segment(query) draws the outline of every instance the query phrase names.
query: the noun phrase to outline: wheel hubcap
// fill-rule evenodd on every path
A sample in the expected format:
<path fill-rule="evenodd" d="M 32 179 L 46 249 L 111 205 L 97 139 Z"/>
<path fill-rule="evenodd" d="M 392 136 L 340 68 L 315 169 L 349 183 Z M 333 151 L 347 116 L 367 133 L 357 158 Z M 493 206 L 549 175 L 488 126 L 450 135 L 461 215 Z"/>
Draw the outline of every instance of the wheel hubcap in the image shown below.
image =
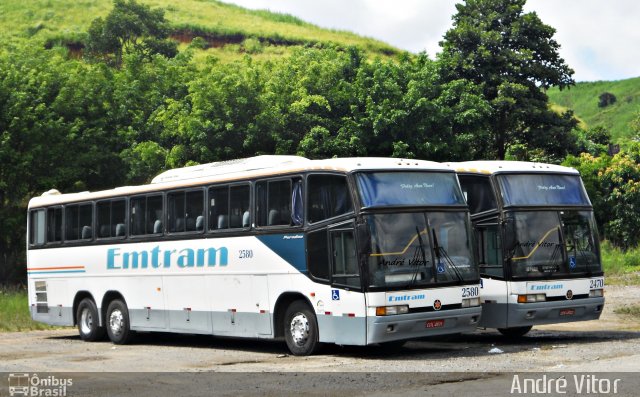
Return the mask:
<path fill-rule="evenodd" d="M 293 340 L 296 345 L 301 346 L 305 344 L 309 337 L 309 333 L 310 329 L 309 322 L 306 316 L 302 313 L 298 313 L 292 318 L 290 326 L 290 332 Z"/>
<path fill-rule="evenodd" d="M 109 319 L 109 325 L 113 335 L 118 336 L 123 332 L 124 326 L 124 318 L 122 312 L 118 309 L 111 311 Z"/>
<path fill-rule="evenodd" d="M 90 333 L 92 333 L 91 332 L 93 328 L 93 317 L 91 312 L 88 308 L 84 308 L 81 314 L 80 325 L 82 333 L 86 335 Z"/>

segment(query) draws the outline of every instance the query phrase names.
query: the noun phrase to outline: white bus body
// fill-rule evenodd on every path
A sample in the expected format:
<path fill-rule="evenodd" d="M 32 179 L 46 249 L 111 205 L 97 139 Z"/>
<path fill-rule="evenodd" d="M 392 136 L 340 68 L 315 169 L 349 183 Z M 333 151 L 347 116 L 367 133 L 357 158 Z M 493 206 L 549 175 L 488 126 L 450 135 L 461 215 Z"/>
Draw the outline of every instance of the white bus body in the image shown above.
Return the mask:
<path fill-rule="evenodd" d="M 480 326 L 498 329 L 507 336 L 520 336 L 529 331 L 533 325 L 599 319 L 604 303 L 603 291 L 604 281 L 600 256 L 598 236 L 592 207 L 578 173 L 575 169 L 549 164 L 509 161 L 472 161 L 446 164 L 456 171 L 471 211 L 476 238 L 482 281 L 481 295 L 483 310 Z"/>
<path fill-rule="evenodd" d="M 470 221 L 463 199 L 455 205 L 434 205 L 422 202 L 364 207 L 361 184 L 377 182 L 375 194 L 384 195 L 392 178 L 432 178 L 454 184 L 444 187 L 447 195 L 461 195 L 455 174 L 437 163 L 376 158 L 313 160 L 291 156 L 261 156 L 254 158 L 172 170 L 158 176 L 151 184 L 91 193 L 61 194 L 53 191 L 29 201 L 28 261 L 29 301 L 33 320 L 55 325 L 77 325 L 82 339 L 97 340 L 106 332 L 115 343 L 126 343 L 132 331 L 155 331 L 260 338 L 284 338 L 294 354 L 312 354 L 320 341 L 353 346 L 397 341 L 426 336 L 474 330 L 480 317 L 477 264 L 470 248 Z M 461 256 L 458 268 L 433 257 L 432 232 L 440 245 Z M 393 219 L 400 220 L 414 216 L 417 225 L 393 224 Z M 462 233 L 463 242 L 447 241 L 447 233 Z M 396 232 L 409 228 L 405 235 Z"/>

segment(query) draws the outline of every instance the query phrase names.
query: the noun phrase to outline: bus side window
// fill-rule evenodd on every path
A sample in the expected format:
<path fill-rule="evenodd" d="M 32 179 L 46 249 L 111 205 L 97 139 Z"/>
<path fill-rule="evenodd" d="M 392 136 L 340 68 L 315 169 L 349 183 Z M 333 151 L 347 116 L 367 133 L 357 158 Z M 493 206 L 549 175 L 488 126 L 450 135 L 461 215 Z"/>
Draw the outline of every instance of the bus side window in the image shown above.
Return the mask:
<path fill-rule="evenodd" d="M 103 238 L 124 237 L 126 233 L 124 228 L 126 223 L 126 203 L 124 199 L 120 199 L 116 200 L 107 200 L 96 203 L 96 229 L 98 238 Z"/>
<path fill-rule="evenodd" d="M 45 210 L 41 209 L 42 210 L 37 210 L 31 211 L 30 218 L 30 244 L 35 245 L 40 245 L 44 244 L 45 240 Z"/>
<path fill-rule="evenodd" d="M 92 223 L 93 225 L 92 204 L 82 204 L 78 205 L 71 205 L 65 206 L 65 241 L 88 240 L 93 238 L 93 230 Z"/>
<path fill-rule="evenodd" d="M 152 195 L 150 196 L 135 197 L 130 200 L 130 227 L 131 235 L 136 236 L 148 234 L 163 234 L 163 225 L 162 221 L 163 217 L 163 195 Z"/>
<path fill-rule="evenodd" d="M 459 179 L 463 192 L 470 210 L 471 214 L 478 213 L 498 208 L 497 207 L 496 199 L 490 182 L 489 177 L 461 175 Z"/>
<path fill-rule="evenodd" d="M 348 188 L 346 177 L 337 175 L 310 175 L 307 180 L 308 182 L 308 204 L 307 219 L 309 223 L 314 223 L 335 217 L 353 211 L 353 207 Z"/>
<path fill-rule="evenodd" d="M 53 207 L 51 208 L 47 208 L 47 219 L 46 223 L 47 233 L 47 243 L 56 243 L 62 241 L 62 207 Z"/>
<path fill-rule="evenodd" d="M 257 226 L 289 226 L 294 224 L 292 213 L 292 204 L 294 201 L 292 181 L 292 179 L 284 179 L 286 180 L 264 181 L 259 182 L 255 185 L 257 190 L 256 197 Z M 300 197 L 296 193 L 296 202 L 301 203 Z M 293 182 L 298 183 L 299 179 L 295 179 Z M 297 210 L 302 211 L 299 207 Z"/>

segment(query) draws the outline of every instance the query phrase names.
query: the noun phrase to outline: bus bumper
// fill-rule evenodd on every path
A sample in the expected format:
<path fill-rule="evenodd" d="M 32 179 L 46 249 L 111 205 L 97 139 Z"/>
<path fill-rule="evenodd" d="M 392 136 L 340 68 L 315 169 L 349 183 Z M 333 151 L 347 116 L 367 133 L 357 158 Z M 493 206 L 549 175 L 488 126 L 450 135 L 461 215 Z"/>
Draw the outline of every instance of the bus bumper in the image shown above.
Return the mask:
<path fill-rule="evenodd" d="M 431 336 L 467 332 L 471 332 L 475 330 L 481 315 L 481 306 L 475 307 L 434 312 L 405 314 L 401 315 L 367 317 L 367 344 L 381 343 L 390 341 L 410 339 Z"/>
<path fill-rule="evenodd" d="M 520 304 L 516 303 L 504 304 L 483 304 L 483 315 L 479 326 L 490 328 L 507 328 L 569 322 L 595 320 L 599 318 L 602 312 L 605 301 L 604 297 L 573 300 Z"/>

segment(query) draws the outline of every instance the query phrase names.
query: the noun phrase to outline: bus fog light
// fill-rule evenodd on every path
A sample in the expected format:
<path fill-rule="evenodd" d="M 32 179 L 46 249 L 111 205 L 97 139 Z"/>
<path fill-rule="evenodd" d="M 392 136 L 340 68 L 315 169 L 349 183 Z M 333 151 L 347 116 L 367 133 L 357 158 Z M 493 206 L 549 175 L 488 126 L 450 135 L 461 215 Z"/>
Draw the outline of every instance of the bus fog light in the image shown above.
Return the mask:
<path fill-rule="evenodd" d="M 480 304 L 480 298 L 471 298 L 467 299 L 462 299 L 462 308 L 472 307 L 475 306 L 479 306 Z"/>
<path fill-rule="evenodd" d="M 603 295 L 603 289 L 595 289 L 589 291 L 589 296 L 590 298 L 597 297 L 602 297 Z"/>
<path fill-rule="evenodd" d="M 408 305 L 401 305 L 399 306 L 392 306 L 376 307 L 376 315 L 378 316 L 395 315 L 400 314 L 404 314 L 408 313 L 409 309 Z"/>

